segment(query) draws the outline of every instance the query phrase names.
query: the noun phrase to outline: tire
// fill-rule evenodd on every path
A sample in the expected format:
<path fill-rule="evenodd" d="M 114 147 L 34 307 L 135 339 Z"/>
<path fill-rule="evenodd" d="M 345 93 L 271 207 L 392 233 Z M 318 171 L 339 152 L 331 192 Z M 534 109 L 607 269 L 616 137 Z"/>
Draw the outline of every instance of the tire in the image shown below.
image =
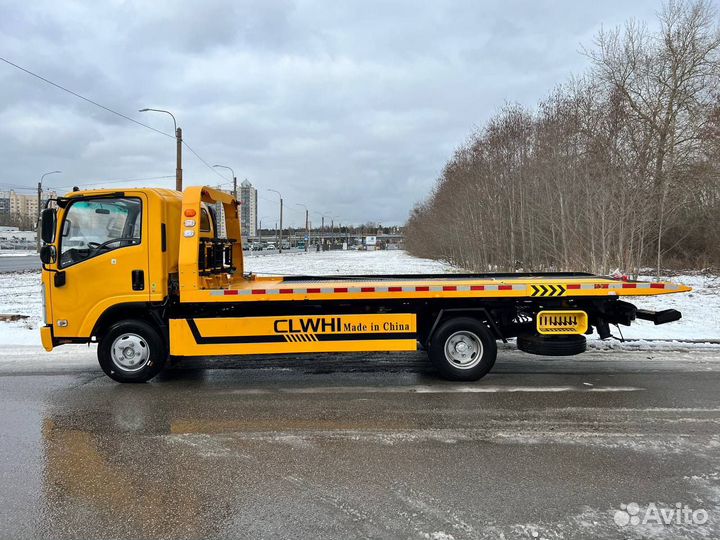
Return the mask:
<path fill-rule="evenodd" d="M 585 335 L 551 335 L 529 334 L 517 336 L 517 345 L 518 349 L 531 354 L 550 356 L 570 356 L 579 354 L 585 352 L 587 347 Z"/>
<path fill-rule="evenodd" d="M 497 354 L 497 346 L 495 338 L 484 324 L 476 319 L 465 317 L 459 317 L 448 320 L 441 324 L 431 337 L 428 349 L 429 358 L 443 377 L 449 380 L 464 381 L 475 381 L 486 375 L 494 365 Z"/>
<path fill-rule="evenodd" d="M 99 364 L 105 374 L 117 382 L 130 383 L 146 382 L 156 376 L 163 368 L 167 359 L 167 349 L 163 340 L 157 331 L 146 322 L 138 320 L 125 320 L 113 324 L 101 338 L 97 350 Z"/>

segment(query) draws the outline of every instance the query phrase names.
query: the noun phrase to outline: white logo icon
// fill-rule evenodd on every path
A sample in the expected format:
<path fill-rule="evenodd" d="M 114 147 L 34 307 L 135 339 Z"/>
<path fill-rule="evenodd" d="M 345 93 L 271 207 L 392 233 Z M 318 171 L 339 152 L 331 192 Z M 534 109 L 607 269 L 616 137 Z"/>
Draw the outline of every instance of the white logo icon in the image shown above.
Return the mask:
<path fill-rule="evenodd" d="M 616 511 L 614 515 L 614 521 L 619 526 L 636 525 L 640 524 L 640 517 L 638 517 L 639 509 L 639 504 L 632 502 L 626 505 L 624 503 L 620 505 L 620 510 Z"/>

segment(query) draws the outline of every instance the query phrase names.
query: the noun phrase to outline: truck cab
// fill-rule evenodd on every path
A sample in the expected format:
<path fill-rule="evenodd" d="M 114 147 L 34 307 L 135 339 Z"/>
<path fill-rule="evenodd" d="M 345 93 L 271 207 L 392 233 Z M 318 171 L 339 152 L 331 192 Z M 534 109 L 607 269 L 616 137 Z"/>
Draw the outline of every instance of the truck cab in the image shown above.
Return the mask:
<path fill-rule="evenodd" d="M 165 302 L 171 283 L 168 277 L 177 271 L 178 238 L 167 231 L 176 231 L 179 226 L 181 195 L 175 191 L 158 189 L 122 190 L 97 190 L 71 193 L 54 201 L 58 208 L 47 208 L 43 213 L 42 227 L 44 244 L 42 249 L 44 309 L 45 324 L 41 332 L 45 348 L 50 349 L 57 344 L 90 341 L 104 319 L 108 320 L 122 309 L 145 311 L 148 305 Z"/>

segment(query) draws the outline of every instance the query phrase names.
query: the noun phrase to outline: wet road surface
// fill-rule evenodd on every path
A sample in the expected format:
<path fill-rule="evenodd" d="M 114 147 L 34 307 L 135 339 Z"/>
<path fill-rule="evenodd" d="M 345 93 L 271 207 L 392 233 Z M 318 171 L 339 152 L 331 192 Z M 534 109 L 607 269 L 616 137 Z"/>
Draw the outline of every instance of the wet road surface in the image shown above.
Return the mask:
<path fill-rule="evenodd" d="M 661 538 L 718 538 L 720 526 L 720 348 L 689 351 L 593 352 L 574 359 L 539 359 L 503 350 L 493 373 L 475 384 L 439 381 L 422 355 L 356 355 L 320 360 L 309 358 L 198 361 L 171 369 L 147 385 L 117 385 L 102 375 L 88 350 L 60 358 L 51 367 L 28 352 L 0 363 L 0 538 L 276 538 L 641 538 L 651 534 Z M 617 525 L 613 519 L 622 503 L 638 502 L 641 516 L 650 503 L 670 509 L 678 503 L 707 511 L 706 523 Z"/>

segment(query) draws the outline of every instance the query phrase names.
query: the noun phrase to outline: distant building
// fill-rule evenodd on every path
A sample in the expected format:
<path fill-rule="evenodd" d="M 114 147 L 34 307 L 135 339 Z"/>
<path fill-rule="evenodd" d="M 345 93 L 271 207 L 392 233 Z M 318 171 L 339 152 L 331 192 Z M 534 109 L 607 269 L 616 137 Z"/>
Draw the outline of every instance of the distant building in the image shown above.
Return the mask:
<path fill-rule="evenodd" d="M 246 178 L 241 184 L 240 191 L 240 211 L 242 234 L 247 237 L 255 237 L 257 234 L 257 191 Z"/>
<path fill-rule="evenodd" d="M 24 217 L 35 218 L 38 214 L 38 203 L 37 194 L 18 194 L 13 190 L 0 192 L 0 214 L 9 214 Z M 44 191 L 42 194 L 42 207 L 47 199 L 57 197 L 56 191 Z"/>

